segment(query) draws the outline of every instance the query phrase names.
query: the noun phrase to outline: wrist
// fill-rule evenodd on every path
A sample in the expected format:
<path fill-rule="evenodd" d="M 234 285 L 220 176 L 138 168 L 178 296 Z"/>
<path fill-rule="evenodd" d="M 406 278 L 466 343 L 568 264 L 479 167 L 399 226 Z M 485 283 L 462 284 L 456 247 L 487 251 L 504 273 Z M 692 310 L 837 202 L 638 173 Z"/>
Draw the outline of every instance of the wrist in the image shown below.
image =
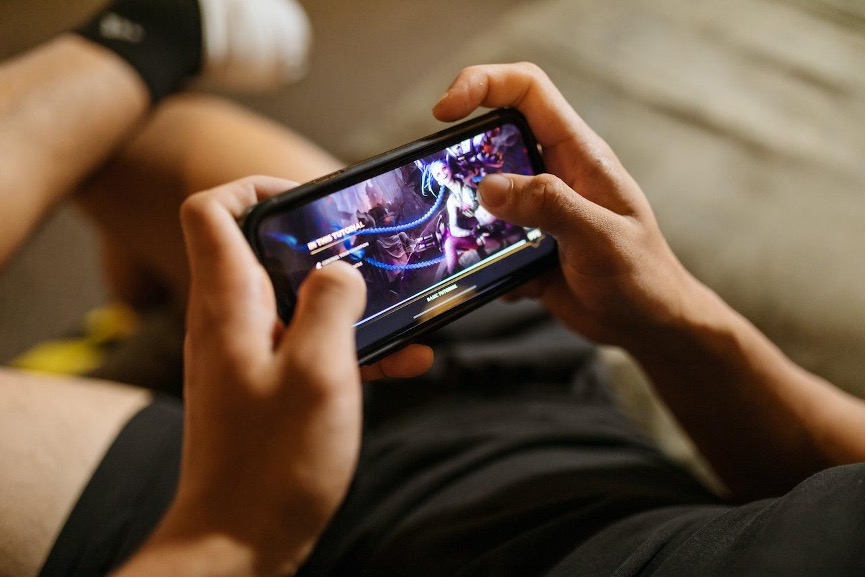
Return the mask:
<path fill-rule="evenodd" d="M 198 504 L 197 500 L 178 498 L 168 511 L 154 533 L 136 555 L 116 572 L 121 575 L 294 575 L 315 545 L 316 536 L 301 536 L 286 532 L 284 528 L 274 528 L 275 515 L 265 516 L 249 512 L 224 511 L 212 502 Z"/>
<path fill-rule="evenodd" d="M 671 285 L 677 287 L 676 291 L 665 291 L 664 298 L 645 307 L 647 314 L 639 316 L 640 320 L 627 331 L 622 332 L 624 339 L 620 345 L 629 351 L 637 358 L 655 359 L 669 351 L 676 356 L 686 348 L 692 348 L 704 342 L 708 343 L 716 341 L 731 330 L 732 316 L 737 316 L 718 295 L 695 278 L 682 267 Z"/>

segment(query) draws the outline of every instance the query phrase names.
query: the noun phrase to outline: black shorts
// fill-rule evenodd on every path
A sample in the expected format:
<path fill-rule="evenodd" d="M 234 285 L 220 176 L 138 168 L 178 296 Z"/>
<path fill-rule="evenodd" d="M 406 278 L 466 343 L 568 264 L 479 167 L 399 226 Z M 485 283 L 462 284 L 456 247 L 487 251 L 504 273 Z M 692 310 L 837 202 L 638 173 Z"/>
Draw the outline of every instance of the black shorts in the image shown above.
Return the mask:
<path fill-rule="evenodd" d="M 426 381 L 368 385 L 362 455 L 349 495 L 300 573 L 308 575 L 632 575 L 641 574 L 864 575 L 863 464 L 831 469 L 815 475 L 783 497 L 735 506 L 714 495 L 645 441 L 605 393 L 586 344 L 563 349 L 564 337 L 537 340 L 547 357 L 540 367 L 526 319 L 519 324 L 528 338 L 509 353 L 479 345 L 454 348 L 440 344 L 437 366 Z M 42 575 L 95 575 L 110 572 L 146 539 L 171 501 L 177 482 L 182 432 L 182 410 L 178 403 L 162 400 L 139 412 L 119 434 L 72 512 L 45 564 Z"/>
<path fill-rule="evenodd" d="M 716 575 L 864 575 L 863 464 L 835 468 L 816 474 L 782 497 L 740 505 L 729 504 L 709 491 L 634 433 L 621 416 L 607 408 L 535 393 L 498 400 L 465 397 L 441 403 L 433 412 L 410 415 L 365 440 L 362 463 L 348 497 L 301 573 L 307 575 Z"/>
<path fill-rule="evenodd" d="M 535 398 L 494 403 L 476 398 L 447 413 L 447 423 L 407 415 L 408 422 L 364 443 L 364 459 L 350 495 L 302 572 L 308 575 L 563 575 L 640 574 L 863 575 L 863 465 L 848 466 L 821 472 L 784 497 L 736 507 L 725 504 L 644 445 L 625 445 L 621 434 L 590 412 L 570 413 L 572 427 L 562 430 L 562 407 L 556 400 Z M 177 479 L 181 436 L 181 411 L 175 404 L 155 403 L 133 418 L 115 441 L 72 512 L 46 562 L 42 575 L 98 575 L 108 573 L 145 541 L 171 500 Z"/>
<path fill-rule="evenodd" d="M 45 576 L 93 576 L 106 574 L 121 563 L 140 546 L 153 530 L 172 500 L 177 484 L 182 443 L 183 413 L 181 405 L 174 398 L 160 398 L 133 416 L 116 438 L 83 491 L 61 531 L 41 571 Z"/>

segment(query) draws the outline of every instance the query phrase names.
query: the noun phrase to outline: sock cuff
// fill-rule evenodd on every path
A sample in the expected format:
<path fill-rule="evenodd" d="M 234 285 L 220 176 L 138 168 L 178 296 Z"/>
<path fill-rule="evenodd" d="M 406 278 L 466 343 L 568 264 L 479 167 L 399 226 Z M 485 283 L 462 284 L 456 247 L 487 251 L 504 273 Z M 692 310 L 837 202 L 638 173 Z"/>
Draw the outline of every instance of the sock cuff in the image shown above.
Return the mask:
<path fill-rule="evenodd" d="M 82 36 L 109 49 L 128 62 L 139 74 L 147 86 L 153 105 L 178 88 L 189 77 L 199 72 L 202 67 L 202 33 L 201 16 L 198 0 L 117 0 L 74 31 Z"/>

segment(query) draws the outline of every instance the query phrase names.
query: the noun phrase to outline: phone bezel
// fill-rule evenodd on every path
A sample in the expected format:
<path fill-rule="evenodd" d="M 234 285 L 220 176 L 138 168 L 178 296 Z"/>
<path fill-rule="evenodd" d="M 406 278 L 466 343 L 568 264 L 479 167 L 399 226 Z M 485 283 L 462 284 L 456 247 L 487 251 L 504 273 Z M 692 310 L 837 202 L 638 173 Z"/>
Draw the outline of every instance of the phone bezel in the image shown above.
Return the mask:
<path fill-rule="evenodd" d="M 536 174 L 545 172 L 541 155 L 537 143 L 523 115 L 515 109 L 497 109 L 311 181 L 253 205 L 241 216 L 240 225 L 257 258 L 262 259 L 263 250 L 258 233 L 259 224 L 274 212 L 292 209 L 401 166 L 503 124 L 513 124 L 518 127 L 525 142 L 531 165 Z M 359 364 L 371 363 L 400 348 L 422 335 L 435 330 L 507 292 L 556 263 L 557 253 L 555 243 L 549 251 L 530 263 L 503 277 L 502 281 L 430 320 L 407 326 L 358 350 Z M 275 291 L 279 315 L 286 323 L 290 319 L 292 311 Z"/>

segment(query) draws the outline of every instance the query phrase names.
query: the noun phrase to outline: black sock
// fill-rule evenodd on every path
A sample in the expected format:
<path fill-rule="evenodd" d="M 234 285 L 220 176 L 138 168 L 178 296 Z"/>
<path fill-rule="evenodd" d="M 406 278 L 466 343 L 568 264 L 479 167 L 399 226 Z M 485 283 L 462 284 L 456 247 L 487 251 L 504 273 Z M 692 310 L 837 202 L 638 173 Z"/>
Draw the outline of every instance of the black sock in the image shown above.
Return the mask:
<path fill-rule="evenodd" d="M 153 104 L 180 87 L 184 80 L 198 72 L 202 66 L 202 34 L 201 17 L 198 0 L 117 0 L 76 31 L 82 36 L 113 51 L 136 69 L 148 87 Z"/>

